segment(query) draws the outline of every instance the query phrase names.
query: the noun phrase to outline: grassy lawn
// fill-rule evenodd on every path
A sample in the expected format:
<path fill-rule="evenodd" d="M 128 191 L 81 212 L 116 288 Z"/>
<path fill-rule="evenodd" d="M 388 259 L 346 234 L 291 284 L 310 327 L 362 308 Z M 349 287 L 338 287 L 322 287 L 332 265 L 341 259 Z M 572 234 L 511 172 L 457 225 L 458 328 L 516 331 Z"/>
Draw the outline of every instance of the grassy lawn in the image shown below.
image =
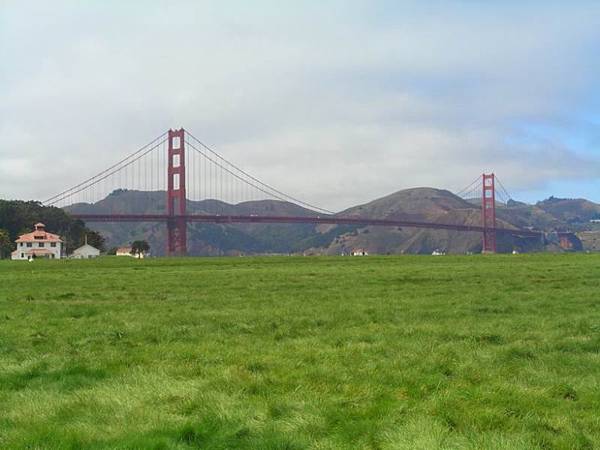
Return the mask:
<path fill-rule="evenodd" d="M 433 257 L 161 259 L 139 261 L 123 258 L 107 258 L 94 261 L 0 262 L 0 448 L 245 449 L 389 449 L 600 448 L 600 255 L 545 255 Z"/>

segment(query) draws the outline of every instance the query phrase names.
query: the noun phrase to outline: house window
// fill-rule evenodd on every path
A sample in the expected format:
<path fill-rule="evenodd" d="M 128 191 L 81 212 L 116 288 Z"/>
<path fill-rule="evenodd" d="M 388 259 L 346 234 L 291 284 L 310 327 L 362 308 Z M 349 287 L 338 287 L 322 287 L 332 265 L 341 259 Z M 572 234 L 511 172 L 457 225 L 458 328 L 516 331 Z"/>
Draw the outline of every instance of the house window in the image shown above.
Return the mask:
<path fill-rule="evenodd" d="M 23 247 L 24 245 L 24 244 L 22 241 L 20 244 L 20 247 Z"/>
<path fill-rule="evenodd" d="M 43 247 L 46 245 L 42 242 L 41 242 L 39 243 L 38 244 L 39 247 Z"/>
<path fill-rule="evenodd" d="M 26 245 L 28 246 L 26 247 L 32 247 L 32 243 L 30 242 L 29 241 Z"/>
<path fill-rule="evenodd" d="M 56 243 L 54 242 L 53 242 L 49 245 L 52 247 L 56 247 Z"/>

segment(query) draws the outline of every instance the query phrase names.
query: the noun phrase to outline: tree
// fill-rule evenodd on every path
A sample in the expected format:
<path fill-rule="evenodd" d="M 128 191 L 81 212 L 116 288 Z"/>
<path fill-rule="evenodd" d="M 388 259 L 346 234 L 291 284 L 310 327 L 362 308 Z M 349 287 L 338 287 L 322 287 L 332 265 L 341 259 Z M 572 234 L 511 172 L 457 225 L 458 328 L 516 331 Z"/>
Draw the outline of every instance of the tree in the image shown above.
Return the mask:
<path fill-rule="evenodd" d="M 147 253 L 150 249 L 150 247 L 148 243 L 144 240 L 137 240 L 132 243 L 132 249 L 131 253 L 134 255 L 139 255 L 137 256 Z"/>
<path fill-rule="evenodd" d="M 78 242 L 78 247 L 84 244 L 87 239 L 87 244 L 96 248 L 102 252 L 106 251 L 105 245 L 106 241 L 104 237 L 99 233 L 95 231 L 91 230 L 87 230 L 84 235 L 80 238 Z"/>
<path fill-rule="evenodd" d="M 0 259 L 2 259 L 9 256 L 12 250 L 12 244 L 9 233 L 6 229 L 0 229 Z"/>
<path fill-rule="evenodd" d="M 88 243 L 103 252 L 106 250 L 105 243 L 106 245 L 106 239 L 99 232 L 95 231 L 89 231 L 87 234 Z"/>
<path fill-rule="evenodd" d="M 89 243 L 102 251 L 104 247 L 104 238 L 98 233 L 88 229 L 82 221 L 75 219 L 61 208 L 44 206 L 40 202 L 30 201 L 10 201 L 0 199 L 0 228 L 8 232 L 11 243 L 21 234 L 31 232 L 33 225 L 38 222 L 44 222 L 47 230 L 62 237 L 65 242 L 64 249 L 67 254 L 71 253 L 76 248 L 83 244 L 84 239 L 87 234 Z M 7 251 L 0 248 L 0 252 Z"/>

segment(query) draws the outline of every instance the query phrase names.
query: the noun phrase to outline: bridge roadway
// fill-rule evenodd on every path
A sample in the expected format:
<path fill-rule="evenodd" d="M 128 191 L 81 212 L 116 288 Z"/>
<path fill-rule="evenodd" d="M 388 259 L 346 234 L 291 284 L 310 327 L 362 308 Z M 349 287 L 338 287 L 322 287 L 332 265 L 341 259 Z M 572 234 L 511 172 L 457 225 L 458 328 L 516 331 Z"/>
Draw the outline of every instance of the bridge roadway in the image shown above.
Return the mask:
<path fill-rule="evenodd" d="M 328 216 L 269 216 L 247 215 L 203 215 L 194 214 L 170 216 L 162 214 L 72 214 L 73 217 L 87 222 L 167 222 L 171 220 L 184 220 L 188 222 L 197 222 L 223 224 L 243 223 L 268 224 L 276 223 L 285 224 L 320 224 L 343 225 L 376 226 L 388 226 L 445 230 L 483 233 L 485 231 L 493 231 L 520 237 L 541 238 L 544 233 L 540 231 L 519 229 L 499 228 L 485 230 L 482 226 L 459 225 L 440 223 L 397 220 Z"/>

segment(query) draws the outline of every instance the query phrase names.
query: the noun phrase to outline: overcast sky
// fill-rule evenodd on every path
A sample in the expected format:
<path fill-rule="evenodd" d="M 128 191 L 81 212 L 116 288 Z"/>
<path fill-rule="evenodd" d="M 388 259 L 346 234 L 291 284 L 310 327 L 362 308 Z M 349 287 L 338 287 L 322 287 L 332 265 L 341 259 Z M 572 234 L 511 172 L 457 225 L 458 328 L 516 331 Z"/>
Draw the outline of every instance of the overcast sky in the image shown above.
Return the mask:
<path fill-rule="evenodd" d="M 495 171 L 513 196 L 530 202 L 552 195 L 600 200 L 600 1 L 567 1 L 353 1 L 57 1 L 0 0 L 0 198 L 44 199 L 104 169 L 168 129 L 183 126 L 250 173 L 281 190 L 334 211 L 408 187 L 431 186 L 457 191 L 484 171 Z"/>

